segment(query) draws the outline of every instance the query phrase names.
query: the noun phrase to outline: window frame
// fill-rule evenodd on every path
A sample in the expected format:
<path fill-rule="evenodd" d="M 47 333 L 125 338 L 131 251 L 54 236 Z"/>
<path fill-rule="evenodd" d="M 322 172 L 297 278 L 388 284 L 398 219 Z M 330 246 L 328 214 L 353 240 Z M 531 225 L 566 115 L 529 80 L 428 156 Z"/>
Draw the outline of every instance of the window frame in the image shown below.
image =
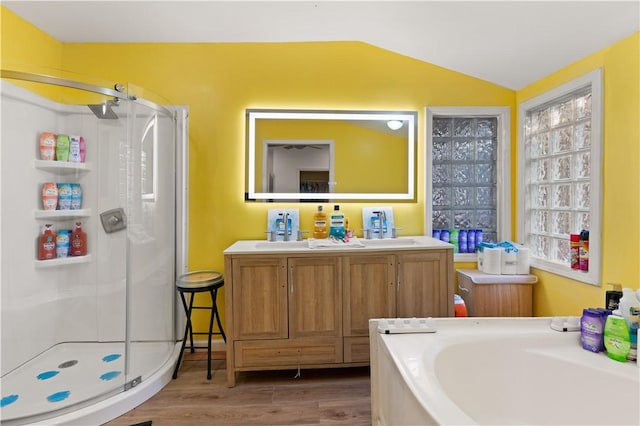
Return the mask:
<path fill-rule="evenodd" d="M 425 111 L 425 139 L 426 143 L 425 156 L 425 190 L 424 227 L 425 235 L 432 236 L 433 206 L 432 202 L 433 192 L 432 186 L 433 180 L 432 172 L 433 150 L 433 117 L 443 116 L 450 117 L 497 118 L 497 140 L 498 148 L 496 154 L 496 187 L 497 191 L 496 218 L 496 228 L 499 240 L 511 240 L 511 147 L 511 107 L 503 107 L 481 106 L 476 107 L 464 106 L 426 106 Z M 454 261 L 461 262 L 472 262 L 477 260 L 477 253 L 454 253 Z"/>
<path fill-rule="evenodd" d="M 602 152 L 604 143 L 603 138 L 603 109 L 604 105 L 603 92 L 602 69 L 596 69 L 573 80 L 549 90 L 518 105 L 518 170 L 525 170 L 525 129 L 527 112 L 540 106 L 571 94 L 590 85 L 591 89 L 591 161 L 590 192 L 589 268 L 587 272 L 571 269 L 570 265 L 565 265 L 549 260 L 535 257 L 532 253 L 530 263 L 532 267 L 596 286 L 600 286 L 602 234 L 602 186 L 603 159 Z M 525 179 L 524 173 L 518 173 L 518 195 L 517 204 L 518 224 L 517 235 L 524 240 L 531 226 L 531 218 L 525 216 L 526 200 L 530 195 L 526 190 L 529 181 Z"/>

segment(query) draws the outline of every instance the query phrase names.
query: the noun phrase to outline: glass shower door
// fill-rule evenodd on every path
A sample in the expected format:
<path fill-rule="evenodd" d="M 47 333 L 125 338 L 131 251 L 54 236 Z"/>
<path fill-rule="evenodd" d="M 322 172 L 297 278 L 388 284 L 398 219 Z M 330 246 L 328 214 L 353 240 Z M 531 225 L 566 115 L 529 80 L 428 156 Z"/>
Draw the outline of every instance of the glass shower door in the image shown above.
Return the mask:
<path fill-rule="evenodd" d="M 176 198 L 176 127 L 175 114 L 166 108 L 146 102 L 142 104 L 134 101 L 132 107 L 126 179 L 128 224 L 127 295 L 127 386 L 134 386 L 150 377 L 171 355 L 175 346 L 174 323 L 175 308 Z"/>

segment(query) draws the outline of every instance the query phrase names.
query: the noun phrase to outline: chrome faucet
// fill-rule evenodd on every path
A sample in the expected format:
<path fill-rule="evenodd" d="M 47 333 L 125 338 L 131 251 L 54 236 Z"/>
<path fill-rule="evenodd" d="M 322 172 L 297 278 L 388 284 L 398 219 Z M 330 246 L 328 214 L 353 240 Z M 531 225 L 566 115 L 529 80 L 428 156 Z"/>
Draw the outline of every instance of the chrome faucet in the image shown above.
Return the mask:
<path fill-rule="evenodd" d="M 378 222 L 378 236 L 379 240 L 384 238 L 384 224 L 386 221 L 386 213 L 383 211 L 375 211 L 373 212 L 376 216 L 377 214 Z"/>
<path fill-rule="evenodd" d="M 278 214 L 283 218 L 284 230 L 284 241 L 289 241 L 289 234 L 288 221 L 289 213 L 285 211 L 281 213 Z"/>

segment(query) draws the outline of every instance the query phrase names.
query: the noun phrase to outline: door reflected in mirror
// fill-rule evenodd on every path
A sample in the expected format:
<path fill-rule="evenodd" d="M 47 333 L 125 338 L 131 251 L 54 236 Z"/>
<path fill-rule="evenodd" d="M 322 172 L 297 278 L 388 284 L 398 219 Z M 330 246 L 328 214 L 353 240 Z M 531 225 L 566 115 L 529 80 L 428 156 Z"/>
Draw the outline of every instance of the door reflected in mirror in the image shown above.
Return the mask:
<path fill-rule="evenodd" d="M 272 201 L 365 200 L 410 200 L 414 198 L 414 156 L 417 112 L 365 111 L 247 110 L 247 199 Z"/>

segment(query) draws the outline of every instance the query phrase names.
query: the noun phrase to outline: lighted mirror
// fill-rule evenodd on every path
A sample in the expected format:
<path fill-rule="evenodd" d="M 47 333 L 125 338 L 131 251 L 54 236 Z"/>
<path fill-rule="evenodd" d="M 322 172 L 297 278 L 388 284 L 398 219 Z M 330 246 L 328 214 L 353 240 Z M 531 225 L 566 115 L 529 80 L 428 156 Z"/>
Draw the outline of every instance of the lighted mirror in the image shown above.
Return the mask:
<path fill-rule="evenodd" d="M 380 111 L 319 111 L 297 110 L 247 110 L 247 149 L 246 198 L 250 200 L 284 201 L 349 200 L 414 200 L 415 163 L 416 112 Z"/>

